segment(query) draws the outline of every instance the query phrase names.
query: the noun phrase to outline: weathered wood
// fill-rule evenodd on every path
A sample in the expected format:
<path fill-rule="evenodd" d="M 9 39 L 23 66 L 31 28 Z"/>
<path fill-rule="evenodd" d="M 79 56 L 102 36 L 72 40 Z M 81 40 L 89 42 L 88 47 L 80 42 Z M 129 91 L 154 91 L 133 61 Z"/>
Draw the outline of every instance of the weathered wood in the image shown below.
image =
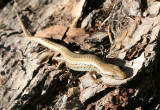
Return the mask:
<path fill-rule="evenodd" d="M 23 1 L 19 1 L 16 3 L 12 1 L 7 4 L 1 11 L 0 16 L 0 95 L 0 109 L 4 110 L 15 109 L 72 109 L 76 108 L 81 109 L 114 109 L 159 109 L 160 89 L 159 81 L 160 77 L 160 72 L 159 68 L 160 62 L 160 53 L 159 49 L 160 45 L 160 16 L 159 12 L 160 6 L 160 2 L 155 0 L 147 0 L 142 2 L 130 0 L 116 1 L 112 2 L 103 0 L 99 1 L 95 0 L 80 0 L 80 2 L 73 0 L 52 0 L 48 1 L 38 0 L 27 0 Z M 127 78 L 123 80 L 113 80 L 107 79 L 98 75 L 94 78 L 87 72 L 77 72 L 69 70 L 62 61 L 57 61 L 53 58 L 58 56 L 58 52 L 53 52 L 38 44 L 27 40 L 22 32 L 14 11 L 14 8 L 21 12 L 23 21 L 32 34 L 41 35 L 58 40 L 58 43 L 62 43 L 73 51 L 83 50 L 84 53 L 89 53 L 96 54 L 107 62 L 120 66 L 127 74 Z M 108 35 L 108 25 L 110 24 L 111 35 L 113 42 L 113 47 L 111 47 Z M 59 31 L 57 27 L 52 34 L 52 28 L 45 28 L 50 26 L 61 27 Z M 111 83 L 105 83 L 109 81 Z M 83 27 L 83 29 L 78 28 Z"/>

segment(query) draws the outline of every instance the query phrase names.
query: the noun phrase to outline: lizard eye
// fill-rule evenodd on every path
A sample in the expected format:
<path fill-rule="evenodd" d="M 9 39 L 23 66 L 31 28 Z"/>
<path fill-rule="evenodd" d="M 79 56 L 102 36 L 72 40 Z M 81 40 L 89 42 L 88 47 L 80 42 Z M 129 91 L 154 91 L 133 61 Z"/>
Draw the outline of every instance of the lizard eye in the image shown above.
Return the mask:
<path fill-rule="evenodd" d="M 113 78 L 117 77 L 115 75 L 111 75 L 112 79 Z"/>

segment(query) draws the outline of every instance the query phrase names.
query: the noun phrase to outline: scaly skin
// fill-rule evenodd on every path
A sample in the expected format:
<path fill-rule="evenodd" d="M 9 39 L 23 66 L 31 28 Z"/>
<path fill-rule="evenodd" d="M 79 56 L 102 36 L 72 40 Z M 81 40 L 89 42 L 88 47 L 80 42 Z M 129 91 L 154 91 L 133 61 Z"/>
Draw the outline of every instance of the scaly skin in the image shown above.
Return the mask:
<path fill-rule="evenodd" d="M 16 12 L 18 20 L 21 26 L 23 31 L 26 38 L 32 41 L 34 41 L 41 44 L 46 47 L 47 47 L 52 50 L 57 51 L 61 54 L 62 54 L 63 58 L 63 59 L 66 63 L 69 68 L 73 70 L 80 71 L 95 71 L 105 77 L 113 79 L 125 79 L 126 77 L 126 75 L 118 66 L 110 64 L 107 64 L 101 60 L 97 57 L 93 55 L 87 54 L 80 54 L 74 53 L 69 50 L 65 47 L 61 45 L 54 42 L 52 42 L 44 38 L 36 37 L 31 36 L 28 34 L 26 29 L 17 12 Z"/>

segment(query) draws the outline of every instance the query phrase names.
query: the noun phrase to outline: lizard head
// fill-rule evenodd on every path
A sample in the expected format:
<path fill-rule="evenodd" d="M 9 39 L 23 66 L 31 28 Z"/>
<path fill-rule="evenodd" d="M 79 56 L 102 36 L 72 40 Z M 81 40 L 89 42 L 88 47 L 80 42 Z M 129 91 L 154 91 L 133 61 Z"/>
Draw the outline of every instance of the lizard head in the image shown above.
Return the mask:
<path fill-rule="evenodd" d="M 103 64 L 102 68 L 103 67 L 102 69 L 101 67 L 101 75 L 107 77 L 114 79 L 120 79 L 118 80 L 122 79 L 125 79 L 126 77 L 126 75 L 118 66 L 110 64 Z"/>

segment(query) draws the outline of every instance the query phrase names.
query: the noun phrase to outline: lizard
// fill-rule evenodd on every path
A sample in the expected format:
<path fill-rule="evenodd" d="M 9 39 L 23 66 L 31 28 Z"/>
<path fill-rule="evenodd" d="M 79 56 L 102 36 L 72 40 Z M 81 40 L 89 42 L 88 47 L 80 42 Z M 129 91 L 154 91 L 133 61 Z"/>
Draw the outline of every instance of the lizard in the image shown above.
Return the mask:
<path fill-rule="evenodd" d="M 22 21 L 18 13 L 19 12 L 16 12 L 17 18 L 19 22 L 25 37 L 26 38 L 32 41 L 34 41 L 41 44 L 42 45 L 54 51 L 55 51 L 59 52 L 62 56 L 62 59 L 60 60 L 64 60 L 67 66 L 71 69 L 77 71 L 87 71 L 92 72 L 94 71 L 102 75 L 102 77 L 104 77 L 114 79 L 121 80 L 126 78 L 126 74 L 117 66 L 112 64 L 108 64 L 103 61 L 98 57 L 94 55 L 88 54 L 80 54 L 72 52 L 67 48 L 64 46 L 57 43 L 51 41 L 45 38 L 38 37 L 34 37 L 34 36 L 28 34 L 27 30 Z"/>

